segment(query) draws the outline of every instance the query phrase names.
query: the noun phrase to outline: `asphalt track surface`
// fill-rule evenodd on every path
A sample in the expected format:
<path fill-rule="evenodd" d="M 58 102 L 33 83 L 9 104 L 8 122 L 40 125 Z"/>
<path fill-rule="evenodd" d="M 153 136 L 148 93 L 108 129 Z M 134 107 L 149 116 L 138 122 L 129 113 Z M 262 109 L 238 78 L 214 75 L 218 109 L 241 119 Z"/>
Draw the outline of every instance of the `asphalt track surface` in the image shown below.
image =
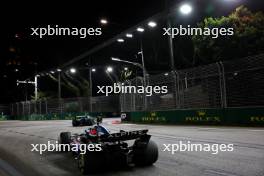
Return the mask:
<path fill-rule="evenodd" d="M 96 175 L 127 176 L 186 176 L 264 176 L 264 128 L 236 127 L 189 126 L 173 126 L 151 125 L 123 124 L 112 124 L 117 119 L 104 119 L 104 125 L 113 132 L 121 130 L 149 129 L 152 139 L 159 145 L 159 159 L 152 167 L 138 167 L 122 169 L 109 170 L 102 172 Z M 71 121 L 0 121 L 0 176 L 51 176 L 55 175 L 62 176 L 81 175 L 77 167 L 76 161 L 70 153 L 50 152 L 45 152 L 42 156 L 37 152 L 31 152 L 32 147 L 31 144 L 36 144 L 40 143 L 47 144 L 48 140 L 53 141 L 57 140 L 59 132 L 68 131 L 80 133 L 87 127 L 71 127 Z M 165 148 L 164 144 L 172 144 L 179 143 L 179 141 L 195 143 L 224 144 L 234 144 L 234 151 L 230 152 L 220 152 L 214 155 L 209 152 L 177 152 L 174 154 L 168 151 L 163 151 Z"/>

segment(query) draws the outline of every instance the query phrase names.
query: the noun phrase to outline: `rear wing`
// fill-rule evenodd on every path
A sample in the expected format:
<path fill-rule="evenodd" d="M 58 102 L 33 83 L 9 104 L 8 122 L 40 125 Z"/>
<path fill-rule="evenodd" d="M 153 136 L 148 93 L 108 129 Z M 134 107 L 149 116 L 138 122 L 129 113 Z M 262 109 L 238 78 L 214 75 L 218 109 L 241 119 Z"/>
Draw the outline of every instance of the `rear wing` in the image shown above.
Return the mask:
<path fill-rule="evenodd" d="M 100 140 L 103 142 L 111 142 L 124 141 L 129 140 L 140 139 L 145 140 L 143 139 L 149 140 L 150 136 L 150 135 L 147 134 L 148 130 L 146 129 L 142 130 L 128 131 L 121 131 L 117 133 L 113 133 L 108 135 L 100 136 Z"/>

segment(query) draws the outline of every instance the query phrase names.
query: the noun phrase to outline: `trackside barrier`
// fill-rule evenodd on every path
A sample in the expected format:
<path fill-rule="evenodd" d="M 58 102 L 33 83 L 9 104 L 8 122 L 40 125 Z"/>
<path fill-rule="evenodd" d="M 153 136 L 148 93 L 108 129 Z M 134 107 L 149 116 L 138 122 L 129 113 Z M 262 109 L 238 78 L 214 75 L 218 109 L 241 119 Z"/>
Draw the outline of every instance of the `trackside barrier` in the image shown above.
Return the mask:
<path fill-rule="evenodd" d="M 59 113 L 41 114 L 35 114 L 19 116 L 8 117 L 8 118 L 2 120 L 27 120 L 31 121 L 36 120 L 72 120 L 74 117 L 79 116 L 85 115 L 89 115 L 93 117 L 101 116 L 106 118 L 109 117 L 115 117 L 120 116 L 120 113 L 110 112 L 76 112 L 72 113 Z M 1 121 L 1 117 L 0 119 Z"/>
<path fill-rule="evenodd" d="M 7 120 L 8 118 L 8 116 L 2 115 L 0 115 L 0 121 Z"/>
<path fill-rule="evenodd" d="M 251 126 L 264 126 L 264 108 L 225 108 L 223 109 L 196 109 L 165 111 L 154 111 L 128 112 L 124 112 L 121 114 L 122 120 L 124 122 L 147 123 L 150 124 L 156 123 L 163 124 L 182 124 L 199 125 L 197 124 L 204 125 L 237 125 L 242 126 L 240 125 Z"/>

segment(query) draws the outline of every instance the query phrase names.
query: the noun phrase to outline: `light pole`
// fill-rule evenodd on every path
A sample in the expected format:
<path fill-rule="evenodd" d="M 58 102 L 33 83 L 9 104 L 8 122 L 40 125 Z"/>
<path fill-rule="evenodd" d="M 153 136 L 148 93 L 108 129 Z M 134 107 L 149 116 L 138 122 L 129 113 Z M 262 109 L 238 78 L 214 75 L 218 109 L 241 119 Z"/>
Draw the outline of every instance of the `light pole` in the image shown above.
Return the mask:
<path fill-rule="evenodd" d="M 119 58 L 111 57 L 111 60 L 115 61 L 120 62 L 128 63 L 136 66 L 142 69 L 143 71 L 143 76 L 144 78 L 144 74 L 148 73 L 147 72 L 143 64 L 141 64 L 134 62 L 129 61 L 120 59 Z M 143 59 L 142 60 L 143 62 Z"/>
<path fill-rule="evenodd" d="M 143 70 L 143 85 L 145 88 L 147 84 L 146 81 L 147 72 L 144 65 L 144 61 L 143 52 L 141 53 L 142 57 L 142 64 L 140 64 L 138 63 L 125 60 L 120 60 L 122 59 L 112 57 L 111 59 L 114 61 L 127 63 L 137 66 Z M 147 98 L 145 94 L 144 99 L 145 110 L 146 108 L 147 110 Z"/>
<path fill-rule="evenodd" d="M 111 66 L 107 66 L 105 71 L 107 75 L 111 80 L 113 83 L 118 82 L 118 80 L 119 80 L 117 75 L 113 72 L 114 70 L 115 69 Z M 113 79 L 112 77 L 113 74 Z"/>
<path fill-rule="evenodd" d="M 90 59 L 88 63 L 86 63 L 86 65 L 87 67 L 82 68 L 78 68 L 78 70 L 87 70 L 88 68 L 89 72 L 89 98 L 90 104 L 89 102 L 90 112 L 92 112 L 92 104 L 93 88 L 92 73 L 96 72 L 96 68 L 94 68 L 91 66 L 91 62 Z M 73 68 L 71 68 L 70 71 L 70 73 L 75 74 L 77 71 L 77 69 Z"/>
<path fill-rule="evenodd" d="M 142 63 L 143 71 L 143 76 L 145 79 L 146 73 L 145 65 L 144 62 L 145 64 L 144 59 L 143 46 L 143 42 L 142 35 L 140 35 L 140 52 L 137 54 L 141 54 Z M 142 33 L 146 30 L 144 28 L 140 27 L 138 27 L 137 30 L 138 32 Z M 149 26 L 151 26 L 155 27 L 156 25 L 157 24 L 153 22 L 149 22 Z"/>
<path fill-rule="evenodd" d="M 91 63 L 90 65 L 91 60 L 89 60 L 89 63 L 87 63 L 89 71 L 89 98 L 90 104 L 89 102 L 90 107 L 89 105 L 90 109 L 90 111 L 91 113 L 93 108 L 92 107 L 92 100 L 93 88 L 92 73 L 97 71 L 96 70 L 96 69 L 91 67 Z"/>
<path fill-rule="evenodd" d="M 17 86 L 20 84 L 33 84 L 35 89 L 34 93 L 35 91 L 35 101 L 37 101 L 38 97 L 38 76 L 40 75 L 36 75 L 34 78 L 34 82 L 32 81 L 24 80 L 26 81 L 21 81 L 17 80 Z M 26 100 L 27 102 L 27 97 Z"/>
<path fill-rule="evenodd" d="M 171 35 L 168 35 L 169 52 L 170 58 L 170 66 L 171 70 L 173 70 L 174 72 L 175 68 L 174 53 L 174 50 L 173 39 Z M 189 15 L 192 11 L 192 6 L 189 4 L 185 3 L 180 5 L 178 11 L 179 9 L 180 14 L 185 15 L 183 16 Z M 166 10 L 168 15 L 167 22 L 167 28 L 172 28 L 172 26 L 170 18 L 169 19 L 170 14 L 171 14 L 168 0 L 167 0 L 165 6 L 166 6 Z"/>
<path fill-rule="evenodd" d="M 35 81 L 34 85 L 35 91 L 35 101 L 39 100 L 38 99 L 38 76 L 35 76 L 34 81 Z"/>
<path fill-rule="evenodd" d="M 58 75 L 58 98 L 60 101 L 61 97 L 61 69 L 57 69 Z"/>

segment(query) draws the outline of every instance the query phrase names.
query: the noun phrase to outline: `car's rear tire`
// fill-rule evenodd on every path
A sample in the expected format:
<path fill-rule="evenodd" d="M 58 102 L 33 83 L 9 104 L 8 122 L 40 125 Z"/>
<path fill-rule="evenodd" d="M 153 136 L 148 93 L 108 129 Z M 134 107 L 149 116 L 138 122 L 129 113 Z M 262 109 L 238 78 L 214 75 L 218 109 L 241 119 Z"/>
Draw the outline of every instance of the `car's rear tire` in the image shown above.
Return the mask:
<path fill-rule="evenodd" d="M 145 147 L 141 148 L 135 148 L 133 160 L 134 164 L 140 166 L 147 166 L 151 165 L 157 161 L 158 157 L 158 147 L 156 143 L 154 141 L 150 140 L 149 140 L 148 144 Z"/>
<path fill-rule="evenodd" d="M 74 119 L 72 121 L 72 126 L 74 127 L 79 125 L 78 121 Z"/>
<path fill-rule="evenodd" d="M 90 126 L 94 125 L 94 123 L 92 119 L 88 119 L 88 126 Z"/>
<path fill-rule="evenodd" d="M 100 151 L 96 152 L 96 151 L 91 152 L 87 151 L 86 154 L 80 154 L 78 162 L 78 166 L 82 174 L 98 173 L 99 172 L 103 170 L 101 169 L 106 167 L 106 157 L 104 152 Z"/>
<path fill-rule="evenodd" d="M 59 137 L 60 144 L 70 144 L 71 140 L 71 132 L 61 132 L 60 135 L 60 139 Z"/>

